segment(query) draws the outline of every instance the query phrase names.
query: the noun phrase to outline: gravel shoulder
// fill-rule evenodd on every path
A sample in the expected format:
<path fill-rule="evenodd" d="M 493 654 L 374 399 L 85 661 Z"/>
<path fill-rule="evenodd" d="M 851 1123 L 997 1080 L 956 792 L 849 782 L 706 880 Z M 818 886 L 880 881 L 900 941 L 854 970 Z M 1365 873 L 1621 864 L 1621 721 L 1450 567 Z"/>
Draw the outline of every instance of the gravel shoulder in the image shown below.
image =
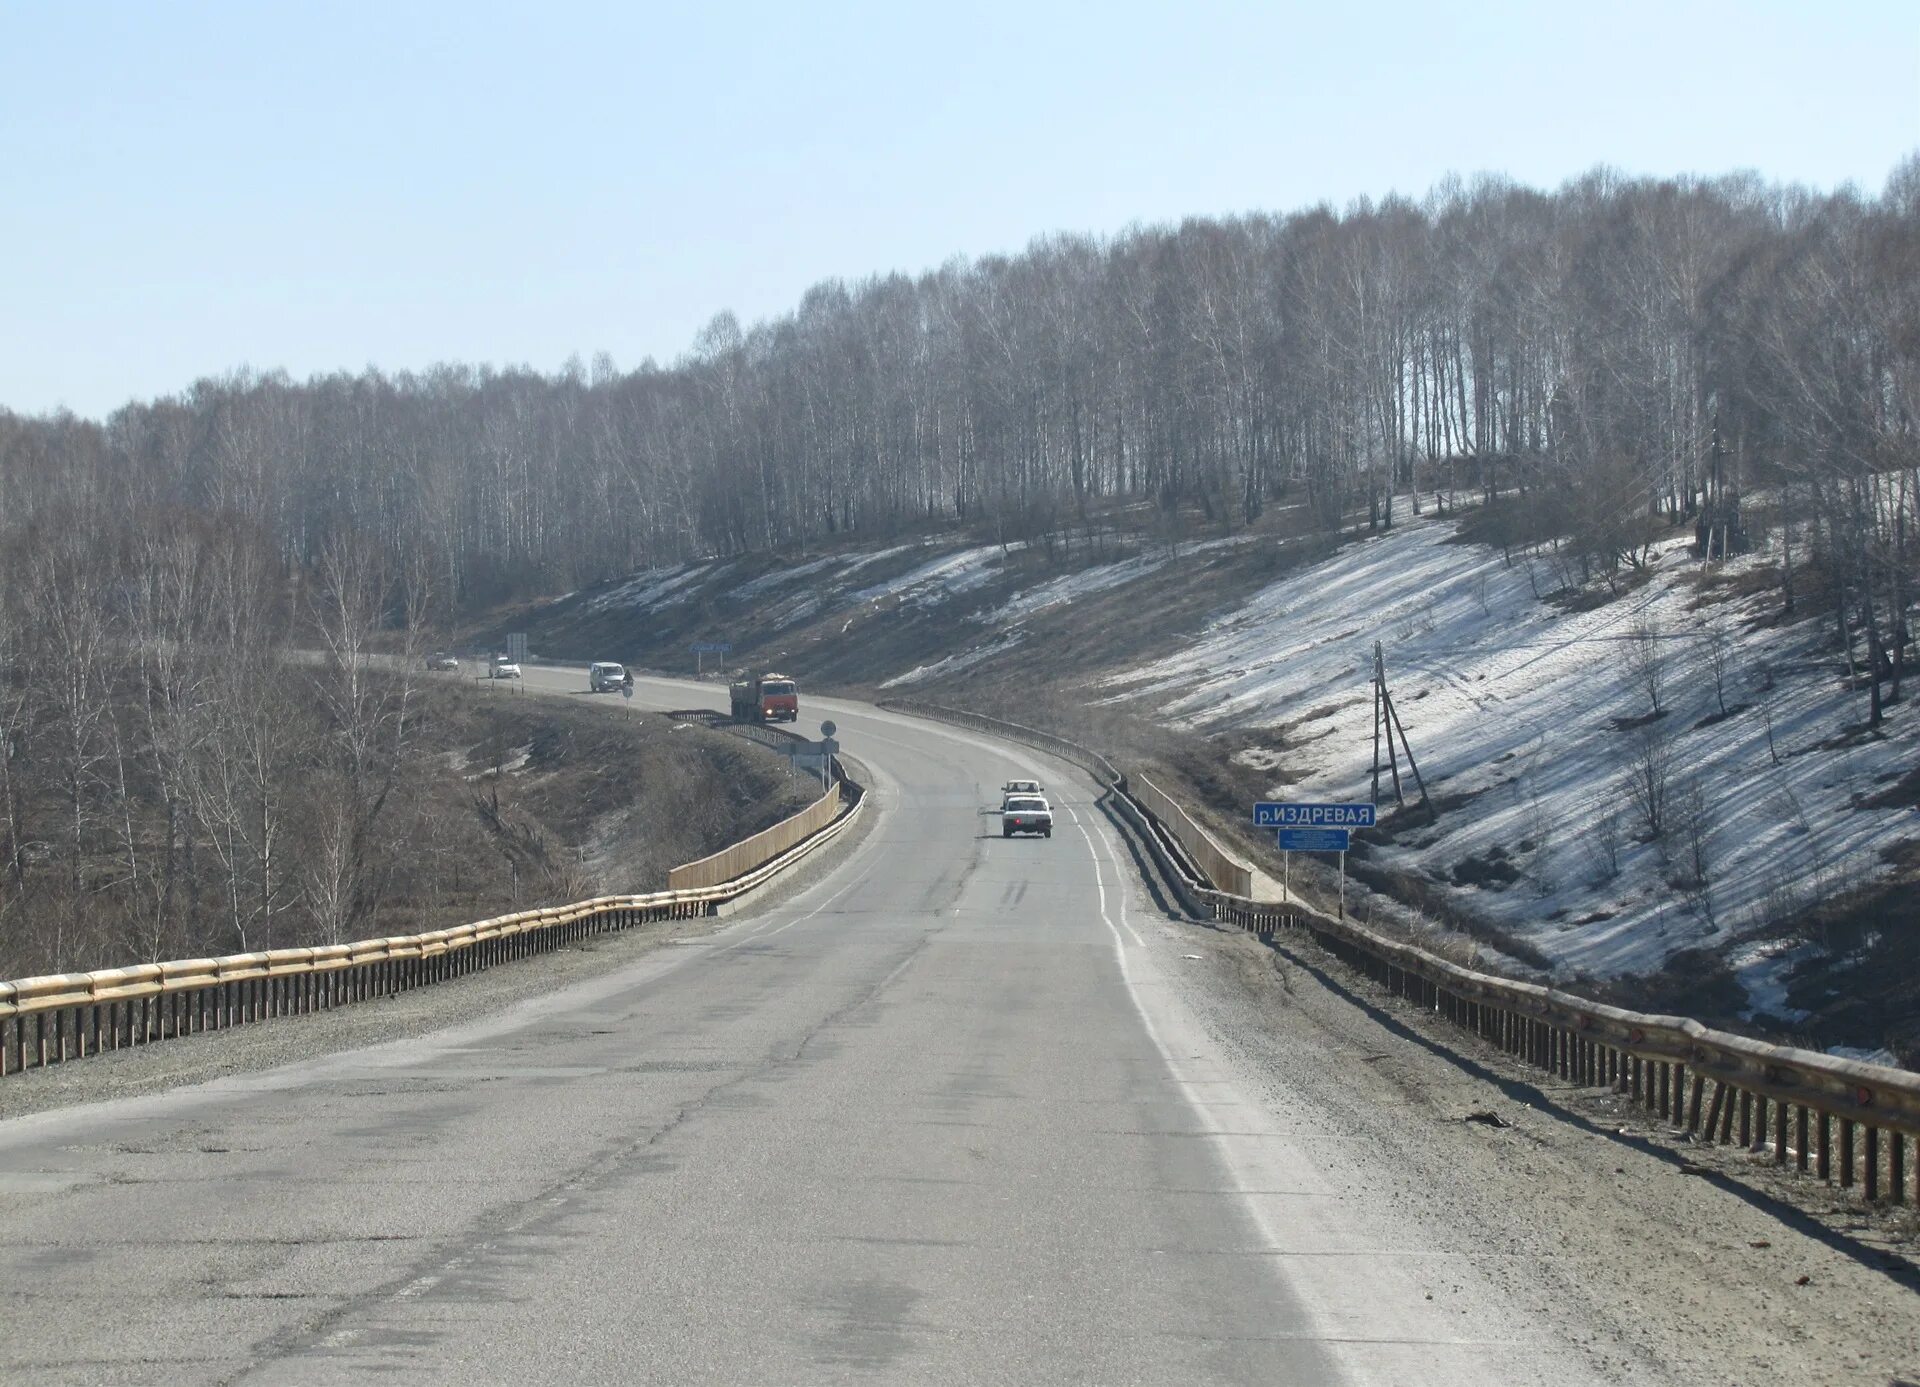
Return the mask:
<path fill-rule="evenodd" d="M 1754 1165 L 1747 1153 L 1683 1143 L 1606 1090 L 1582 1090 L 1514 1064 L 1504 1054 L 1438 1022 L 1302 941 L 1282 939 L 1273 948 L 1240 933 L 1169 922 L 1151 927 L 1186 963 L 1178 985 L 1197 1019 L 1277 1110 L 1311 1113 L 1337 1140 L 1351 1178 L 1364 1180 L 1404 1224 L 1401 1234 L 1470 1256 L 1493 1285 L 1554 1339 L 1580 1348 L 1598 1382 L 1893 1384 L 1920 1380 L 1920 1286 L 1912 1214 L 1870 1210 L 1821 1191 L 1822 1213 L 1809 1213 L 1807 1181 L 1788 1203 L 1767 1182 L 1792 1178 Z"/>

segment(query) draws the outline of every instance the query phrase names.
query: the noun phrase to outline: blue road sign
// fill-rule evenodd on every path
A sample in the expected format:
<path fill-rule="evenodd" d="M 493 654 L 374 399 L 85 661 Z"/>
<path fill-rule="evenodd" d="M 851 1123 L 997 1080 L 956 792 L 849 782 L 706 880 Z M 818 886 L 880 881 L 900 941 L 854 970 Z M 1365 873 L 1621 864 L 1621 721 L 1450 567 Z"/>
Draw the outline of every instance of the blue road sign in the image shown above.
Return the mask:
<path fill-rule="evenodd" d="M 731 648 L 730 643 L 720 642 L 697 642 L 691 645 L 691 653 L 702 654 L 711 653 L 722 654 L 730 652 Z"/>
<path fill-rule="evenodd" d="M 1325 804 L 1298 804 L 1274 802 L 1257 802 L 1254 807 L 1254 823 L 1257 828 L 1325 828 L 1360 829 L 1375 827 L 1375 807 L 1369 803 Z"/>
<path fill-rule="evenodd" d="M 1350 845 L 1350 833 L 1349 829 L 1294 828 L 1279 828 L 1277 832 L 1278 846 L 1284 852 L 1347 852 Z"/>

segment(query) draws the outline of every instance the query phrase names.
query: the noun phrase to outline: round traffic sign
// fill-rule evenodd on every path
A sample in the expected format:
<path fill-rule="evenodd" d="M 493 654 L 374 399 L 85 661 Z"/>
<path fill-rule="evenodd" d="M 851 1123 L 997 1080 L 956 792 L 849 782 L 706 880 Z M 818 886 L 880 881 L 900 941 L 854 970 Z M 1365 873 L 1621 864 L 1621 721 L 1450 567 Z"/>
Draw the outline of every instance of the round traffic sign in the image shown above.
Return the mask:
<path fill-rule="evenodd" d="M 633 696 L 634 690 L 632 684 L 623 684 L 622 689 L 622 694 L 624 698 L 630 700 Z"/>
<path fill-rule="evenodd" d="M 837 725 L 831 720 L 822 721 L 821 728 L 822 737 L 831 738 L 837 733 Z"/>

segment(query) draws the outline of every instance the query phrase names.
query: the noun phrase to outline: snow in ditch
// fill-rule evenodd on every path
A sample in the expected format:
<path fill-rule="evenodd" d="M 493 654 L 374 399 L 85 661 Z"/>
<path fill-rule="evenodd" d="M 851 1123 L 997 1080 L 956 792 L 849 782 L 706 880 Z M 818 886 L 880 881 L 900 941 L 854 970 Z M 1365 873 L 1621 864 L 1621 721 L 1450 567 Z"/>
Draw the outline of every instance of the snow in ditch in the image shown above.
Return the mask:
<path fill-rule="evenodd" d="M 1896 713 L 1881 739 L 1822 748 L 1865 716 L 1863 695 L 1842 689 L 1818 622 L 1754 631 L 1742 620 L 1778 598 L 1721 605 L 1732 667 L 1727 703 L 1756 705 L 1704 727 L 1718 707 L 1706 666 L 1708 615 L 1689 610 L 1695 592 L 1680 576 L 1700 571 L 1679 537 L 1658 547 L 1656 575 L 1644 586 L 1591 612 L 1567 614 L 1536 597 L 1558 586 L 1544 562 L 1506 564 L 1497 550 L 1454 542 L 1451 523 L 1432 518 L 1403 525 L 1270 586 L 1164 658 L 1112 678 L 1112 698 L 1142 699 L 1171 720 L 1205 730 L 1285 728 L 1284 762 L 1306 777 L 1275 796 L 1293 800 L 1368 798 L 1372 744 L 1372 642 L 1384 642 L 1390 687 L 1430 791 L 1467 801 L 1446 811 L 1436 829 L 1405 831 L 1384 860 L 1442 877 L 1456 864 L 1500 850 L 1523 875 L 1503 888 L 1448 886 L 1464 907 L 1530 941 L 1559 965 L 1606 975 L 1655 969 L 1674 950 L 1723 940 L 1881 871 L 1880 849 L 1920 831 L 1915 810 L 1852 807 L 1915 763 L 1920 747 L 1911 718 Z M 1648 699 L 1628 673 L 1634 626 L 1643 618 L 1657 627 L 1666 683 L 1657 729 L 1669 739 L 1672 815 L 1697 779 L 1705 814 L 1710 894 L 1676 889 L 1685 846 L 1671 833 L 1665 846 L 1636 842 L 1635 813 L 1620 786 L 1633 733 L 1615 723 L 1647 713 Z M 1755 676 L 1764 664 L 1775 670 L 1770 703 L 1775 765 Z M 1775 1000 L 1757 976 L 1756 1009 Z"/>
<path fill-rule="evenodd" d="M 1817 958 L 1820 952 L 1810 944 L 1788 939 L 1761 941 L 1743 946 L 1729 957 L 1728 962 L 1748 998 L 1748 1005 L 1742 1012 L 1743 1019 L 1769 1018 L 1788 1023 L 1802 1021 L 1809 1013 L 1790 1005 L 1787 999 L 1792 975 L 1797 968 Z"/>
<path fill-rule="evenodd" d="M 466 769 L 476 758 L 468 749 L 455 749 L 442 754 L 449 768 L 460 774 L 463 781 L 472 782 L 492 778 L 496 773 L 511 774 L 525 769 L 532 759 L 533 743 L 529 743 L 509 749 L 498 767 L 488 763 L 475 772 Z"/>

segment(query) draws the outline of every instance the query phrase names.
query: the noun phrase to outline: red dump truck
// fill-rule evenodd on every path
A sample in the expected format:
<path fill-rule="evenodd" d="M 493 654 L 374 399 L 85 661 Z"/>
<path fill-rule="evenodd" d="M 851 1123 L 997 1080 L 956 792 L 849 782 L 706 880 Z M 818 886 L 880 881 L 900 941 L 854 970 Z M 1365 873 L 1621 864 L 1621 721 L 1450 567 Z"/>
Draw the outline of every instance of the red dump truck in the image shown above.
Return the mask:
<path fill-rule="evenodd" d="M 735 722 L 796 722 L 798 717 L 797 687 L 792 677 L 775 673 L 765 673 L 732 681 L 730 685 L 731 716 Z"/>

